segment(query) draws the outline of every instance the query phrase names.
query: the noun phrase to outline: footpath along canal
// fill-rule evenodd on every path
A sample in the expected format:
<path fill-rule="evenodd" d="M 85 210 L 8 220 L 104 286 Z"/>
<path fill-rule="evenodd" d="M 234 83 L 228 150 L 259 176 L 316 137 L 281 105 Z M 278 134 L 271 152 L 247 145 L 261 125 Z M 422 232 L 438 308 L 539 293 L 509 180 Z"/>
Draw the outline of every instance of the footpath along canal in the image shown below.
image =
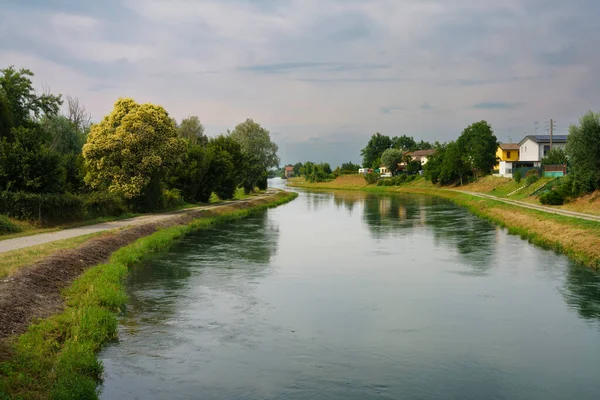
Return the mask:
<path fill-rule="evenodd" d="M 105 366 L 102 399 L 360 399 L 600 399 L 600 274 L 569 260 L 566 256 L 533 245 L 443 199 L 414 195 L 378 195 L 359 192 L 302 192 L 292 203 L 185 237 L 165 253 L 132 268 L 128 280 L 129 306 L 121 318 L 120 341 L 109 346 L 99 355 Z"/>

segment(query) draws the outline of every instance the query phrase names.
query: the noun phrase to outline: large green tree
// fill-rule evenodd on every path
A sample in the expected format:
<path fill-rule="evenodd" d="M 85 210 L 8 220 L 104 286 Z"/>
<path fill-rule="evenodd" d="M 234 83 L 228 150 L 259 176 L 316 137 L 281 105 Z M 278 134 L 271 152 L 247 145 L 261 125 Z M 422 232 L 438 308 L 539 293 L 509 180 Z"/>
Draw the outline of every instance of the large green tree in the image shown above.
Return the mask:
<path fill-rule="evenodd" d="M 417 144 L 414 139 L 413 137 L 405 136 L 407 135 L 403 135 L 401 136 L 392 138 L 392 146 L 393 148 L 405 151 L 412 151 L 417 150 Z"/>
<path fill-rule="evenodd" d="M 205 129 L 198 116 L 191 116 L 183 119 L 177 128 L 179 137 L 187 140 L 192 144 L 197 144 L 206 145 L 207 139 L 204 133 Z"/>
<path fill-rule="evenodd" d="M 38 95 L 33 86 L 31 79 L 34 75 L 30 70 L 26 69 L 17 70 L 12 66 L 0 70 L 0 88 L 1 96 L 5 99 L 9 110 L 11 119 L 16 127 L 29 125 L 33 118 L 38 119 L 43 115 L 57 115 L 62 104 L 61 95 L 54 95 L 47 93 Z"/>
<path fill-rule="evenodd" d="M 388 149 L 384 151 L 381 157 L 382 163 L 389 169 L 392 174 L 396 173 L 398 169 L 398 165 L 404 160 L 404 152 L 398 149 L 392 148 L 394 149 Z"/>
<path fill-rule="evenodd" d="M 214 187 L 214 191 L 220 198 L 224 200 L 233 198 L 237 187 L 243 183 L 244 177 L 244 156 L 240 144 L 228 135 L 220 135 L 209 140 L 207 147 L 209 160 L 208 176 L 208 180 Z"/>
<path fill-rule="evenodd" d="M 365 148 L 361 150 L 361 155 L 363 158 L 363 168 L 377 168 L 380 166 L 376 164 L 378 164 L 381 160 L 381 156 L 384 151 L 392 147 L 392 141 L 389 136 L 382 135 L 379 133 L 375 133 L 371 138 Z"/>
<path fill-rule="evenodd" d="M 472 124 L 465 128 L 457 141 L 458 146 L 460 151 L 463 164 L 468 167 L 476 178 L 484 174 L 490 173 L 497 162 L 496 154 L 498 146 L 498 140 L 489 124 L 485 121 L 481 121 Z"/>
<path fill-rule="evenodd" d="M 570 126 L 566 150 L 569 159 L 570 171 L 570 176 L 575 194 L 590 192 L 600 188 L 600 113 L 589 112 L 579 119 L 579 124 Z"/>
<path fill-rule="evenodd" d="M 131 200 L 136 199 L 133 203 L 143 208 L 157 208 L 160 203 L 161 183 L 169 169 L 180 161 L 185 149 L 184 143 L 177 138 L 177 133 L 171 119 L 163 107 L 151 104 L 139 104 L 131 99 L 119 99 L 114 106 L 113 111 L 99 123 L 92 126 L 83 150 L 87 172 L 85 180 L 94 189 L 119 193 Z"/>

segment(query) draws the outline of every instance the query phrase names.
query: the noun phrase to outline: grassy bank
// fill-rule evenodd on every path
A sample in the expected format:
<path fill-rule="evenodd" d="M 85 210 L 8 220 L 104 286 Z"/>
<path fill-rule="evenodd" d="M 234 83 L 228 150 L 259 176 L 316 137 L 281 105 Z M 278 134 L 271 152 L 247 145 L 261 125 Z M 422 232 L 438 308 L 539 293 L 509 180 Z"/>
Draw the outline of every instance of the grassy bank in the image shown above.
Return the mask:
<path fill-rule="evenodd" d="M 358 183 L 355 178 L 349 186 L 344 188 L 344 181 L 326 182 L 322 184 L 312 184 L 303 182 L 299 180 L 292 182 L 292 186 L 314 189 L 342 190 L 359 190 L 374 193 L 405 193 L 429 195 L 445 198 L 461 206 L 465 207 L 478 216 L 499 225 L 507 228 L 510 233 L 519 235 L 535 244 L 565 253 L 571 258 L 593 268 L 600 268 L 600 223 L 528 209 L 490 199 L 485 199 L 451 190 L 439 188 L 424 180 L 419 180 L 399 186 L 388 187 L 365 184 L 357 189 Z M 511 182 L 499 182 L 505 185 L 511 185 Z M 490 179 L 502 179 L 492 177 Z M 470 187 L 464 187 L 465 191 Z"/>
<path fill-rule="evenodd" d="M 0 345 L 0 391 L 0 399 L 97 399 L 97 385 L 101 378 L 102 366 L 95 356 L 104 343 L 116 339 L 117 327 L 117 314 L 127 302 L 124 285 L 124 279 L 129 267 L 151 254 L 166 249 L 175 241 L 189 232 L 206 228 L 222 222 L 241 218 L 264 209 L 277 206 L 293 200 L 298 194 L 282 192 L 271 197 L 269 201 L 241 209 L 229 205 L 209 211 L 206 218 L 197 219 L 187 225 L 180 225 L 160 230 L 116 251 L 107 263 L 89 269 L 64 291 L 66 306 L 63 312 L 29 327 L 26 333 Z"/>

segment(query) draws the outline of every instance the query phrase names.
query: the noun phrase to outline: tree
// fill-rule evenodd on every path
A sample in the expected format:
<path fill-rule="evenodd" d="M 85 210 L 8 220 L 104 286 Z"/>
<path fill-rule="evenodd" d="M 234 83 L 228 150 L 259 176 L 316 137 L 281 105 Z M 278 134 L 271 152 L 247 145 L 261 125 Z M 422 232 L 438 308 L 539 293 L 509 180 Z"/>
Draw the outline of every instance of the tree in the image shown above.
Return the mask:
<path fill-rule="evenodd" d="M 188 140 L 192 144 L 197 144 L 206 145 L 207 139 L 204 133 L 204 127 L 200 120 L 198 116 L 191 116 L 183 119 L 177 128 L 178 134 L 180 138 Z"/>
<path fill-rule="evenodd" d="M 374 167 L 378 169 L 381 156 L 384 151 L 392 147 L 392 140 L 387 136 L 377 133 L 372 136 L 365 148 L 361 150 L 361 155 L 363 158 L 363 167 L 368 168 Z"/>
<path fill-rule="evenodd" d="M 567 141 L 566 152 L 569 158 L 570 170 L 570 177 L 575 193 L 588 193 L 600 188 L 600 113 L 595 113 L 590 111 L 580 118 L 578 125 L 571 125 L 569 129 L 569 135 Z"/>
<path fill-rule="evenodd" d="M 454 182 L 459 179 L 462 186 L 464 182 L 463 179 L 470 171 L 469 166 L 464 163 L 463 153 L 460 145 L 457 142 L 453 141 L 446 145 L 446 147 L 441 164 L 439 179 L 440 183 L 447 184 Z"/>
<path fill-rule="evenodd" d="M 76 124 L 66 117 L 56 115 L 58 116 L 46 116 L 41 119 L 41 128 L 44 133 L 50 142 L 50 146 L 51 150 L 61 154 L 76 154 L 81 153 L 85 140 L 85 134 L 79 130 Z"/>
<path fill-rule="evenodd" d="M 457 141 L 457 144 L 461 153 L 461 157 L 464 165 L 468 166 L 476 178 L 483 174 L 490 173 L 497 162 L 496 153 L 498 146 L 498 141 L 492 130 L 491 126 L 485 121 L 480 121 L 466 127 Z"/>
<path fill-rule="evenodd" d="M 271 168 L 279 166 L 279 158 L 277 155 L 278 147 L 275 143 L 271 141 L 270 132 L 251 119 L 248 119 L 242 123 L 238 124 L 229 135 L 240 144 L 243 152 L 249 154 L 256 156 L 258 161 L 263 169 L 267 171 Z"/>
<path fill-rule="evenodd" d="M 64 191 L 65 183 L 65 171 L 62 164 L 60 155 L 50 150 L 49 146 L 42 140 L 40 140 L 39 126 L 30 128 L 21 127 L 13 129 L 13 140 L 9 142 L 6 138 L 0 140 L 0 190 L 21 191 L 36 193 L 59 193 Z"/>
<path fill-rule="evenodd" d="M 12 139 L 12 135 L 11 131 L 14 126 L 14 123 L 8 102 L 5 98 L 2 92 L 0 90 L 0 141 L 3 138 Z"/>
<path fill-rule="evenodd" d="M 79 99 L 67 95 L 67 118 L 76 128 L 80 132 L 85 136 L 89 130 L 91 123 L 91 115 L 79 101 Z"/>
<path fill-rule="evenodd" d="M 0 91 L 8 106 L 10 117 L 16 127 L 28 125 L 31 121 L 32 117 L 38 119 L 43 115 L 57 115 L 62 104 L 61 96 L 46 93 L 38 96 L 34 89 L 30 77 L 35 76 L 29 69 L 21 69 L 18 71 L 12 66 L 7 68 L 0 70 Z"/>
<path fill-rule="evenodd" d="M 429 150 L 434 148 L 434 147 L 431 143 L 421 140 L 416 146 L 416 150 Z"/>
<path fill-rule="evenodd" d="M 301 172 L 300 171 L 303 166 L 304 165 L 300 162 L 294 164 L 293 169 L 294 167 L 294 176 L 296 177 L 301 176 Z"/>
<path fill-rule="evenodd" d="M 381 157 L 382 163 L 389 169 L 392 174 L 396 173 L 398 169 L 398 165 L 403 161 L 404 155 L 403 151 L 393 148 L 392 149 L 388 149 L 384 151 Z"/>
<path fill-rule="evenodd" d="M 196 144 L 192 144 L 188 142 L 185 156 L 183 158 L 182 162 L 177 164 L 171 173 L 168 186 L 172 189 L 180 189 L 185 201 L 192 203 L 200 202 L 207 203 L 214 189 L 214 183 L 208 181 L 209 166 L 211 161 L 208 150 L 204 146 Z"/>
<path fill-rule="evenodd" d="M 209 167 L 208 180 L 214 185 L 214 191 L 220 198 L 224 200 L 233 198 L 238 185 L 243 184 L 246 171 L 244 171 L 245 163 L 244 156 L 240 144 L 229 135 L 220 135 L 210 139 L 207 146 L 209 159 Z"/>
<path fill-rule="evenodd" d="M 403 135 L 399 137 L 393 137 L 392 140 L 392 146 L 393 148 L 405 151 L 413 151 L 417 150 L 417 144 L 414 139 L 413 137 L 405 136 L 407 135 Z"/>
<path fill-rule="evenodd" d="M 163 107 L 151 104 L 139 104 L 131 99 L 119 99 L 114 106 L 113 111 L 98 124 L 93 125 L 83 148 L 86 170 L 85 180 L 94 190 L 106 190 L 121 194 L 132 201 L 134 205 L 141 209 L 151 209 L 159 207 L 162 200 L 161 186 L 167 170 L 180 161 L 185 150 L 185 144 L 177 138 L 177 133 L 168 114 Z"/>
<path fill-rule="evenodd" d="M 552 148 L 547 154 L 541 161 L 542 166 L 548 165 L 559 164 L 567 164 L 567 158 L 566 153 L 564 149 L 557 147 Z"/>

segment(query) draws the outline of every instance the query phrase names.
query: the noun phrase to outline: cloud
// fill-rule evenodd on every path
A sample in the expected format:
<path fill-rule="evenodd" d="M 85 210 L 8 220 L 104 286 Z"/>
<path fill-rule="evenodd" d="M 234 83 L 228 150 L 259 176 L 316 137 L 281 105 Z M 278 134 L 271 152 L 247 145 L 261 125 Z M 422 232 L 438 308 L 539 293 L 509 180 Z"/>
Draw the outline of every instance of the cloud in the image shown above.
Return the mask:
<path fill-rule="evenodd" d="M 406 108 L 401 106 L 385 106 L 387 107 L 382 107 L 380 108 L 380 112 L 383 114 L 392 114 L 397 112 L 400 111 L 406 110 Z"/>
<path fill-rule="evenodd" d="M 495 110 L 493 109 L 510 110 L 521 108 L 523 105 L 523 103 L 515 102 L 482 102 L 476 104 L 472 106 L 472 108 L 486 110 Z"/>
<path fill-rule="evenodd" d="M 106 0 L 101 2 L 62 0 L 4 0 L 0 18 L 0 66 L 28 67 L 36 73 L 35 84 L 48 83 L 55 92 L 78 96 L 97 119 L 108 113 L 119 95 L 161 104 L 176 118 L 197 114 L 206 124 L 208 134 L 217 134 L 251 116 L 278 135 L 283 163 L 309 159 L 358 160 L 357 155 L 374 131 L 396 136 L 399 129 L 418 140 L 453 140 L 470 122 L 485 119 L 492 124 L 500 139 L 533 132 L 533 121 L 555 117 L 565 129 L 587 110 L 600 104 L 600 81 L 596 78 L 600 65 L 600 53 L 592 51 L 600 34 L 600 25 L 596 23 L 600 3 L 594 0 L 510 0 L 506 1 L 438 0 Z"/>

